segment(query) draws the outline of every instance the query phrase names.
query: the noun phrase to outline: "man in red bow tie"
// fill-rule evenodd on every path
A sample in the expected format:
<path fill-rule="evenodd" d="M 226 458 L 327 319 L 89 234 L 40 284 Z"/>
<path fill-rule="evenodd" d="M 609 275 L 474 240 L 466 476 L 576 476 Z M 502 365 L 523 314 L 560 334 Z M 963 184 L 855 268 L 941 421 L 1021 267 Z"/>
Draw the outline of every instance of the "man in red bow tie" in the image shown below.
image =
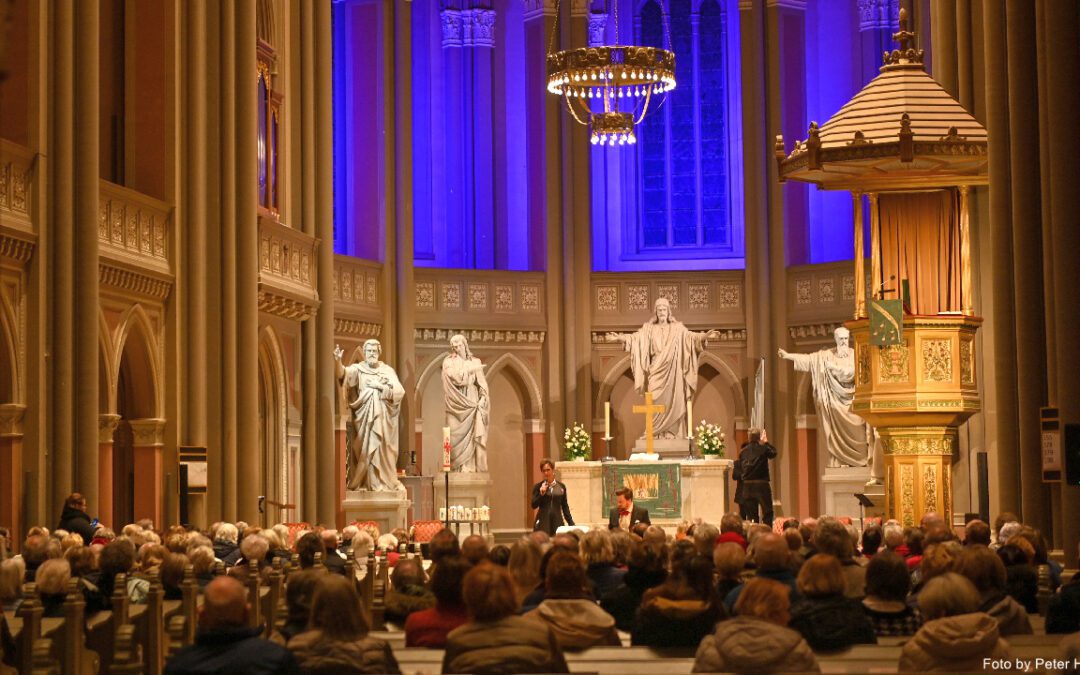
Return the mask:
<path fill-rule="evenodd" d="M 633 502 L 633 492 L 628 488 L 623 488 L 615 492 L 617 506 L 611 510 L 609 517 L 609 530 L 620 529 L 629 530 L 638 523 L 651 524 L 648 512 L 644 507 L 635 506 Z"/>

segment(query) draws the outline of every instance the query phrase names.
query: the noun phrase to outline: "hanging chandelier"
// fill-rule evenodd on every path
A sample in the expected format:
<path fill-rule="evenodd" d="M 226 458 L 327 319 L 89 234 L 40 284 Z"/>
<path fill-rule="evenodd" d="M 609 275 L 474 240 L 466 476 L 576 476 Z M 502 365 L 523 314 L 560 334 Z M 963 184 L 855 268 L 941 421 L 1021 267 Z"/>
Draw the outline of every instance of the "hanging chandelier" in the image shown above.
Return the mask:
<path fill-rule="evenodd" d="M 633 128 L 641 122 L 650 110 L 657 110 L 663 103 L 668 92 L 675 88 L 675 54 L 671 49 L 666 15 L 661 2 L 661 15 L 668 49 L 643 46 L 603 46 L 585 47 L 555 52 L 551 51 L 558 33 L 559 6 L 557 2 L 555 20 L 549 51 L 546 58 L 548 92 L 562 97 L 574 121 L 591 127 L 591 143 L 595 145 L 620 146 L 638 142 Z M 613 0 L 615 36 L 618 41 L 618 0 Z"/>

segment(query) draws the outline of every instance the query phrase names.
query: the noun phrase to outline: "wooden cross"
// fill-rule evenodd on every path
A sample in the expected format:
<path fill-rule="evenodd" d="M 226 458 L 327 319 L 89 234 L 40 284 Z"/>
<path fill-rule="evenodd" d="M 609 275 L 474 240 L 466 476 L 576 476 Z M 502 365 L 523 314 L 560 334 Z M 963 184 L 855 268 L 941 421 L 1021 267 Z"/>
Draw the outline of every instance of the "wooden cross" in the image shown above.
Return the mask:
<path fill-rule="evenodd" d="M 653 428 L 654 420 L 654 414 L 659 414 L 665 412 L 666 406 L 662 404 L 654 404 L 651 392 L 645 392 L 645 405 L 636 405 L 631 409 L 635 413 L 640 413 L 645 414 L 645 424 L 646 452 L 650 454 L 654 452 L 653 446 L 654 436 Z"/>

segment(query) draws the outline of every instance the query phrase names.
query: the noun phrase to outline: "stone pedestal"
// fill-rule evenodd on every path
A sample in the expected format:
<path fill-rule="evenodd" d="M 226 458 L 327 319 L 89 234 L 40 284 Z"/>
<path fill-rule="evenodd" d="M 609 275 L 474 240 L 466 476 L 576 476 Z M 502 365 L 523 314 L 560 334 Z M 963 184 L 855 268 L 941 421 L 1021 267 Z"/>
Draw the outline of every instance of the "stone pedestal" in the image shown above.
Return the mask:
<path fill-rule="evenodd" d="M 451 506 L 458 505 L 471 508 L 486 505 L 490 507 L 490 493 L 493 482 L 488 472 L 463 473 L 459 472 L 449 472 L 449 502 Z M 434 490 L 435 500 L 433 506 L 433 512 L 437 518 L 440 508 L 446 507 L 446 484 L 444 476 L 441 472 L 434 476 Z"/>
<path fill-rule="evenodd" d="M 822 513 L 836 517 L 847 516 L 857 522 L 860 517 L 860 506 L 854 494 L 859 493 L 866 494 L 874 503 L 874 507 L 866 507 L 865 512 L 866 517 L 883 516 L 885 512 L 884 485 L 867 485 L 870 475 L 869 467 L 832 467 L 826 469 L 821 481 L 822 501 Z"/>
<path fill-rule="evenodd" d="M 377 524 L 381 532 L 385 533 L 397 528 L 408 528 L 408 513 L 411 503 L 405 491 L 395 492 L 385 491 L 347 490 L 342 505 L 346 524 L 358 521 L 372 521 Z"/>
<path fill-rule="evenodd" d="M 662 460 L 673 460 L 680 461 L 686 459 L 689 453 L 689 439 L 654 439 L 653 444 L 653 449 L 655 453 L 659 455 Z M 646 453 L 647 443 L 645 439 L 638 439 L 633 448 L 633 453 Z"/>

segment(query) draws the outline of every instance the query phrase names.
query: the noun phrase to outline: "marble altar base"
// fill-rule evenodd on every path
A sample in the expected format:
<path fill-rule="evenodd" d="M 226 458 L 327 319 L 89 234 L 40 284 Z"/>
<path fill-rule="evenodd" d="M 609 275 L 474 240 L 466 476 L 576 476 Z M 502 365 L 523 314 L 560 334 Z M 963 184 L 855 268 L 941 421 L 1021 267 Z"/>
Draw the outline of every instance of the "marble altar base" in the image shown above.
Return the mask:
<path fill-rule="evenodd" d="M 860 516 L 860 506 L 853 494 L 862 493 L 875 503 L 873 507 L 865 507 L 866 518 L 883 516 L 885 511 L 884 485 L 867 485 L 870 475 L 868 467 L 832 467 L 826 469 L 821 481 L 821 487 L 823 514 L 851 517 L 857 523 Z"/>
<path fill-rule="evenodd" d="M 733 463 L 730 459 L 679 461 L 662 460 L 656 463 L 676 464 L 680 466 L 681 514 L 679 518 L 671 519 L 652 518 L 653 523 L 662 526 L 672 534 L 680 521 L 701 518 L 708 522 L 719 524 L 721 517 L 732 508 L 731 497 L 733 493 L 730 476 Z M 606 527 L 609 514 L 603 511 L 603 498 L 602 461 L 561 461 L 556 464 L 558 479 L 566 485 L 569 506 L 576 523 L 593 527 Z M 644 462 L 633 462 L 633 465 L 639 466 Z"/>
<path fill-rule="evenodd" d="M 654 452 L 659 455 L 661 459 L 681 461 L 687 458 L 689 451 L 689 439 L 653 439 L 653 446 Z M 647 444 L 646 440 L 642 438 L 637 440 L 633 448 L 633 453 L 645 453 L 647 448 Z"/>
<path fill-rule="evenodd" d="M 374 521 L 382 532 L 386 533 L 396 528 L 407 528 L 409 508 L 412 504 L 405 491 L 397 492 L 383 491 L 347 490 L 342 504 L 346 523 L 357 521 Z"/>

